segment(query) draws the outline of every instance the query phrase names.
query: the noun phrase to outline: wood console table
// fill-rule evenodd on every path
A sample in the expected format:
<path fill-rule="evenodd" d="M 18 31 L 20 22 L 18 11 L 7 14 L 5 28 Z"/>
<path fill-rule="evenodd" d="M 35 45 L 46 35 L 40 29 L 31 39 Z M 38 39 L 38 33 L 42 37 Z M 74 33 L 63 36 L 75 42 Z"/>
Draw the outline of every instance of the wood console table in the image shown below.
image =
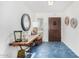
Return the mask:
<path fill-rule="evenodd" d="M 28 42 L 13 42 L 8 45 L 13 46 L 32 46 L 33 43 L 39 43 L 37 44 L 42 43 L 42 38 L 38 33 L 37 35 L 33 35 L 29 37 Z"/>
<path fill-rule="evenodd" d="M 30 48 L 33 46 L 33 42 L 36 46 L 37 45 L 42 43 L 42 39 L 41 35 L 38 34 L 36 35 L 27 36 L 29 37 L 27 42 L 15 42 L 15 41 L 10 43 L 9 46 L 17 47 L 18 45 L 21 49 L 18 51 L 17 58 L 24 58 L 25 56 L 25 49 L 22 48 L 22 46 L 28 46 L 30 52 Z M 28 51 L 28 50 L 27 49 L 27 51 Z"/>

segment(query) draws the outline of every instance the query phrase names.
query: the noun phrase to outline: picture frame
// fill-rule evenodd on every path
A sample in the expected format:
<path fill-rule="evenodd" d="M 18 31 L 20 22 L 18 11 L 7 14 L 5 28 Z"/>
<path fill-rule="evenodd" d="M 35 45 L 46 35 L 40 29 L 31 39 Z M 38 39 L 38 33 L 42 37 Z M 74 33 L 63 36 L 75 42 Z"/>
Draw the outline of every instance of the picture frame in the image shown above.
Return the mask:
<path fill-rule="evenodd" d="M 21 42 L 22 40 L 22 31 L 14 31 L 14 36 L 15 42 Z"/>

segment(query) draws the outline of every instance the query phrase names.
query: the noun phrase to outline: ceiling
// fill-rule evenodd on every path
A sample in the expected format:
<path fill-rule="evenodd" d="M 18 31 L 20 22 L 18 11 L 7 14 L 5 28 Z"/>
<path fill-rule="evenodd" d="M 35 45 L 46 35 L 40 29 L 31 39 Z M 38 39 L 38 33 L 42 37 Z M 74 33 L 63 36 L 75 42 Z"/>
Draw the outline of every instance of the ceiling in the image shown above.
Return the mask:
<path fill-rule="evenodd" d="M 50 6 L 48 5 L 48 1 L 26 1 L 25 4 L 31 11 L 32 9 L 32 12 L 61 12 L 67 9 L 73 2 L 71 1 L 54 1 L 52 6 Z"/>

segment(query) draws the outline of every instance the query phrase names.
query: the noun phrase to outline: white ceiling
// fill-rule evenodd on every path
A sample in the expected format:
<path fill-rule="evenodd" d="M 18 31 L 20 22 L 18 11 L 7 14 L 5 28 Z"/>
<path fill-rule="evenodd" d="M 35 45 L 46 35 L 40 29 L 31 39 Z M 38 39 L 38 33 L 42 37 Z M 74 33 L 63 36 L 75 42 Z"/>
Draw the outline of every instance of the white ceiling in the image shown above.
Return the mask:
<path fill-rule="evenodd" d="M 71 1 L 54 1 L 52 6 L 50 6 L 48 5 L 48 1 L 26 1 L 25 4 L 31 11 L 32 9 L 32 12 L 61 12 L 67 9 L 73 2 Z"/>

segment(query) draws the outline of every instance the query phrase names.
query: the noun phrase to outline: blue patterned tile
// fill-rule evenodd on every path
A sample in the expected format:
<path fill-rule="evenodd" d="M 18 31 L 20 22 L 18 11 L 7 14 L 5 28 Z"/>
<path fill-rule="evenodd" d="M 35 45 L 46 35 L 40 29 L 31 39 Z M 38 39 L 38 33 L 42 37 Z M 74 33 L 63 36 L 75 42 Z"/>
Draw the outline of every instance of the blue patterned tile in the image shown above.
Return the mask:
<path fill-rule="evenodd" d="M 62 42 L 45 42 L 41 44 L 42 45 L 32 47 L 32 48 L 31 52 L 33 56 L 31 57 L 34 58 L 78 58 L 77 54 L 76 56 L 74 52 L 73 54 L 73 51 L 72 51 Z"/>

